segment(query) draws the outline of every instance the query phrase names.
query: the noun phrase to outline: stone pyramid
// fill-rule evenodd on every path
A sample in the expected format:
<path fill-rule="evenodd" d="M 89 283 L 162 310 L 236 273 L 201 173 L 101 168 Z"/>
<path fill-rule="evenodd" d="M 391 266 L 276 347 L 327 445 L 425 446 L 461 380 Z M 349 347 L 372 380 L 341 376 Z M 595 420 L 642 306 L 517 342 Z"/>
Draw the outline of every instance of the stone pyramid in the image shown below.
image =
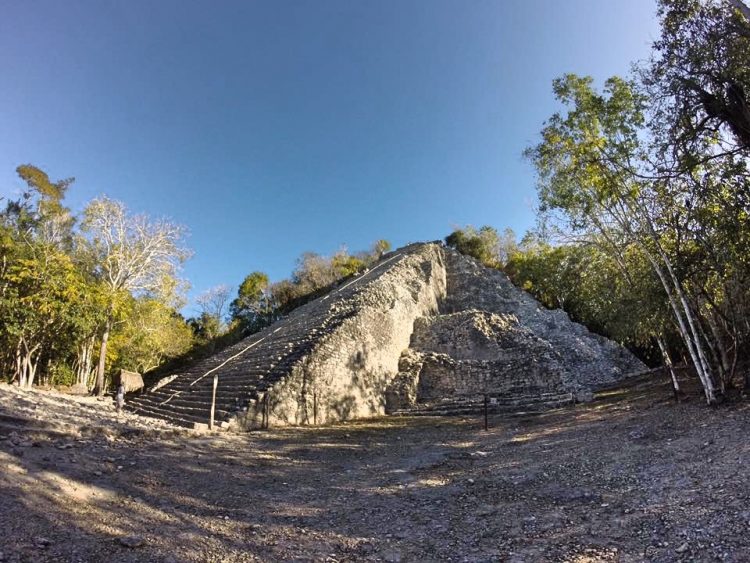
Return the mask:
<path fill-rule="evenodd" d="M 208 423 L 214 377 L 218 380 L 214 422 L 246 429 L 283 425 L 311 425 L 386 414 L 443 414 L 473 412 L 488 397 L 493 409 L 536 410 L 587 399 L 595 389 L 647 368 L 623 347 L 571 321 L 563 311 L 546 310 L 527 293 L 515 287 L 506 276 L 438 243 L 417 243 L 392 251 L 367 271 L 342 283 L 332 292 L 297 309 L 278 322 L 182 372 L 174 374 L 130 402 L 130 410 L 188 426 Z"/>

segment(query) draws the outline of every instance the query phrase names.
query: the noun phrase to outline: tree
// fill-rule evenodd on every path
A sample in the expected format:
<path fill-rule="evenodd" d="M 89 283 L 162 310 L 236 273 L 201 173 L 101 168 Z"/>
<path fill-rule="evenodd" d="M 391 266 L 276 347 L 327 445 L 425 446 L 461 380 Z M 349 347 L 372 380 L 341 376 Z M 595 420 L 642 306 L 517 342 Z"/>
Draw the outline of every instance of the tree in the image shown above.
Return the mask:
<path fill-rule="evenodd" d="M 179 313 L 159 300 L 144 296 L 129 299 L 122 328 L 113 335 L 109 353 L 112 365 L 133 371 L 145 373 L 155 368 L 165 361 L 185 353 L 189 350 L 193 342 L 192 330 Z"/>
<path fill-rule="evenodd" d="M 19 231 L 28 235 L 32 233 L 39 242 L 63 247 L 70 245 L 74 220 L 70 212 L 62 203 L 67 190 L 74 180 L 70 178 L 52 182 L 46 172 L 31 164 L 17 166 L 16 173 L 26 183 L 29 190 L 23 194 L 22 201 L 10 205 L 8 211 L 14 210 Z"/>
<path fill-rule="evenodd" d="M 74 222 L 69 210 L 61 203 L 65 193 L 73 179 L 52 182 L 47 174 L 35 166 L 28 164 L 17 167 L 17 172 L 28 188 L 19 201 L 9 201 L 4 212 L 0 216 L 0 247 L 2 258 L 0 269 L 0 316 L 4 321 L 0 326 L 0 339 L 3 343 L 3 355 L 11 357 L 13 378 L 22 386 L 29 387 L 34 383 L 42 357 L 50 358 L 55 348 L 60 346 L 61 336 L 70 334 L 76 325 L 83 307 L 87 290 L 86 283 L 67 252 L 71 238 L 71 230 Z"/>
<path fill-rule="evenodd" d="M 457 228 L 449 235 L 445 239 L 447 245 L 462 253 L 475 258 L 487 266 L 494 267 L 499 267 L 501 264 L 500 249 L 501 244 L 499 235 L 495 229 L 489 226 L 483 226 L 478 230 L 469 225 L 464 228 Z"/>
<path fill-rule="evenodd" d="M 189 256 L 189 252 L 183 245 L 185 228 L 165 220 L 153 220 L 144 215 L 130 215 L 122 203 L 103 197 L 92 201 L 85 209 L 82 230 L 85 237 L 81 242 L 87 256 L 87 261 L 96 277 L 105 287 L 107 304 L 104 324 L 101 335 L 101 344 L 97 372 L 96 391 L 101 397 L 105 390 L 105 370 L 108 339 L 118 313 L 118 308 L 131 295 L 160 295 L 163 299 L 176 288 L 179 265 Z"/>
<path fill-rule="evenodd" d="M 647 87 L 652 102 L 652 124 L 660 141 L 659 166 L 665 174 L 683 173 L 691 170 L 696 164 L 725 155 L 750 151 L 750 71 L 746 62 L 750 59 L 750 9 L 740 0 L 723 1 L 713 0 L 660 0 L 658 14 L 661 21 L 661 35 L 655 43 L 651 59 L 641 72 L 642 83 Z"/>
<path fill-rule="evenodd" d="M 375 261 L 379 260 L 384 254 L 390 251 L 392 247 L 390 241 L 383 239 L 378 239 L 372 246 L 371 255 Z"/>
<path fill-rule="evenodd" d="M 306 252 L 301 255 L 297 262 L 297 266 L 292 275 L 292 281 L 300 288 L 300 292 L 306 294 L 318 291 L 333 284 L 336 280 L 336 275 L 331 266 L 331 260 L 316 253 L 310 252 Z"/>
<path fill-rule="evenodd" d="M 591 238 L 593 234 L 605 241 L 613 259 L 622 261 L 618 250 L 633 243 L 646 258 L 660 281 L 683 341 L 703 386 L 708 403 L 714 403 L 718 399 L 709 356 L 710 343 L 699 312 L 679 268 L 680 249 L 676 244 L 689 225 L 691 212 L 676 205 L 686 195 L 685 184 L 668 183 L 653 175 L 647 154 L 641 144 L 646 99 L 634 83 L 614 77 L 606 82 L 603 94 L 594 91 L 591 78 L 568 75 L 554 82 L 555 95 L 567 106 L 567 113 L 553 115 L 542 131 L 542 142 L 528 150 L 527 154 L 537 166 L 539 194 L 543 209 L 562 212 L 561 218 L 572 232 Z M 675 217 L 681 218 L 665 226 L 664 221 Z M 625 277 L 627 270 L 623 265 L 622 272 Z"/>
<path fill-rule="evenodd" d="M 364 260 L 354 256 L 350 255 L 345 247 L 343 247 L 331 258 L 330 265 L 333 275 L 336 280 L 348 277 L 364 269 L 366 265 Z"/>
<path fill-rule="evenodd" d="M 196 303 L 200 311 L 201 318 L 208 317 L 215 321 L 211 323 L 211 327 L 215 327 L 207 337 L 214 338 L 227 331 L 226 318 L 228 305 L 232 289 L 227 285 L 222 284 L 209 289 L 204 292 L 196 298 Z"/>
<path fill-rule="evenodd" d="M 237 296 L 230 305 L 230 310 L 232 318 L 240 323 L 244 329 L 255 327 L 259 328 L 264 325 L 273 308 L 268 292 L 269 286 L 269 279 L 266 273 L 255 271 L 246 276 L 238 289 Z"/>

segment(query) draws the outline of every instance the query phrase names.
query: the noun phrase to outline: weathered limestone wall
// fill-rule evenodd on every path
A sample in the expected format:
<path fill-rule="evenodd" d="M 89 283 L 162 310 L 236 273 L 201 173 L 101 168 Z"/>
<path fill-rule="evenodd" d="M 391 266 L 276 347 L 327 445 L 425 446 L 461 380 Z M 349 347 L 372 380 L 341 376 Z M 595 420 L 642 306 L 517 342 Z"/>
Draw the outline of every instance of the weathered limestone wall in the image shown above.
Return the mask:
<path fill-rule="evenodd" d="M 388 412 L 407 408 L 418 402 L 463 395 L 487 394 L 497 396 L 513 394 L 529 394 L 560 391 L 564 388 L 563 377 L 569 377 L 560 357 L 549 343 L 537 337 L 512 315 L 500 315 L 481 311 L 472 310 L 417 320 L 408 356 L 409 360 L 390 391 L 388 405 Z"/>
<path fill-rule="evenodd" d="M 560 360 L 566 371 L 562 374 L 564 387 L 574 393 L 580 390 L 588 390 L 615 382 L 627 374 L 644 371 L 647 367 L 624 347 L 613 341 L 589 331 L 585 326 L 571 321 L 567 313 L 561 310 L 548 310 L 527 293 L 513 284 L 504 273 L 484 267 L 476 261 L 449 249 L 444 249 L 447 274 L 447 297 L 441 304 L 441 313 L 447 314 L 476 309 L 497 314 L 514 316 L 522 326 L 538 338 L 548 342 Z"/>
<path fill-rule="evenodd" d="M 398 372 L 399 357 L 409 345 L 415 319 L 436 314 L 440 303 L 445 298 L 446 278 L 442 250 L 438 245 L 416 245 L 399 250 L 387 271 L 370 283 L 360 283 L 360 287 L 351 297 L 338 301 L 331 307 L 345 318 L 334 330 L 320 339 L 307 355 L 292 368 L 291 373 L 266 391 L 266 395 L 250 405 L 238 422 L 246 428 L 258 427 L 267 422 L 271 425 L 314 424 L 385 414 L 385 392 Z"/>

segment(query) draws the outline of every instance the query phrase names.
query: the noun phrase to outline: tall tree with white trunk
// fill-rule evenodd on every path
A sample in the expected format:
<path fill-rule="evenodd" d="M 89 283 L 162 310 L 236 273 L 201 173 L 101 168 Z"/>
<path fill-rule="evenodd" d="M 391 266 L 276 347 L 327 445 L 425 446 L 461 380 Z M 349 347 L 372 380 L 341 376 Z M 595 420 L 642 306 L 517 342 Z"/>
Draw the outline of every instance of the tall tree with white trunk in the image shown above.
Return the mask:
<path fill-rule="evenodd" d="M 129 213 L 123 203 L 103 197 L 94 200 L 86 207 L 81 227 L 83 235 L 82 246 L 87 261 L 96 276 L 106 289 L 107 307 L 104 325 L 102 331 L 95 390 L 100 397 L 104 394 L 107 345 L 112 328 L 117 316 L 118 306 L 125 294 L 140 295 L 147 294 L 167 299 L 179 285 L 178 273 L 181 264 L 191 255 L 184 245 L 185 231 L 184 227 L 163 219 L 155 220 L 143 215 Z"/>

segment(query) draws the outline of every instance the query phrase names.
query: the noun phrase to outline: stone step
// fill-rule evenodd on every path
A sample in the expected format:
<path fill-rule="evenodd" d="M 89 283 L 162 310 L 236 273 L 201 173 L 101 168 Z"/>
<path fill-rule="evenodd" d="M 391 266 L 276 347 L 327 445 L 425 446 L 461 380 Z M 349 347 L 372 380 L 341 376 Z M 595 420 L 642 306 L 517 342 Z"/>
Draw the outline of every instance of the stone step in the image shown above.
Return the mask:
<path fill-rule="evenodd" d="M 189 395 L 176 396 L 166 402 L 163 399 L 146 397 L 137 400 L 131 401 L 131 405 L 146 405 L 158 409 L 165 405 L 169 405 L 177 407 L 183 407 L 193 409 L 201 409 L 207 411 L 210 407 L 210 400 L 197 399 Z M 243 405 L 233 397 L 225 397 L 216 401 L 215 407 L 218 411 L 233 412 Z"/>
<path fill-rule="evenodd" d="M 208 417 L 181 417 L 172 413 L 166 413 L 162 411 L 156 411 L 145 409 L 140 409 L 137 414 L 159 419 L 167 422 L 175 426 L 192 429 L 208 427 Z M 215 419 L 215 428 L 223 428 L 229 425 L 227 421 Z"/>
<path fill-rule="evenodd" d="M 162 413 L 166 415 L 170 414 L 180 418 L 197 422 L 207 422 L 210 412 L 210 405 L 197 405 L 193 406 L 185 405 L 174 405 L 171 403 L 161 404 L 142 401 L 138 402 L 131 402 L 128 406 L 129 410 L 136 412 L 140 410 Z M 231 411 L 217 408 L 215 411 L 215 421 L 224 420 L 230 416 L 235 411 Z"/>
<path fill-rule="evenodd" d="M 498 396 L 488 395 L 489 404 L 506 405 L 518 405 L 561 400 L 573 400 L 572 394 L 568 393 L 545 393 L 530 395 L 526 394 L 512 395 L 504 395 Z M 458 396 L 456 397 L 448 397 L 432 400 L 426 400 L 418 402 L 417 406 L 421 405 L 426 406 L 438 406 L 443 404 L 460 405 L 477 405 L 484 406 L 484 396 Z"/>
<path fill-rule="evenodd" d="M 133 405 L 126 405 L 126 409 L 131 412 L 144 416 L 161 419 L 177 426 L 189 428 L 193 428 L 196 423 L 206 423 L 208 418 L 209 417 L 195 417 L 189 416 L 185 417 L 179 416 L 174 413 L 159 410 L 145 406 L 139 406 L 134 408 Z"/>
<path fill-rule="evenodd" d="M 128 397 L 127 409 L 188 426 L 197 423 L 207 423 L 213 391 L 213 369 L 220 375 L 216 394 L 217 420 L 235 413 L 288 374 L 293 367 L 323 339 L 334 331 L 355 312 L 356 307 L 343 301 L 388 270 L 384 268 L 374 275 L 371 270 L 368 279 L 354 280 L 363 282 L 334 289 L 324 298 L 307 303 L 265 329 L 197 362 L 159 389 L 134 397 Z M 395 265 L 398 254 L 393 254 L 387 259 Z"/>
<path fill-rule="evenodd" d="M 188 393 L 197 395 L 206 394 L 210 396 L 213 392 L 213 380 L 207 377 L 207 381 L 203 381 L 191 386 L 189 382 L 173 385 L 174 384 L 167 385 L 155 391 L 148 393 L 157 396 L 168 396 L 176 393 L 180 393 L 184 394 Z M 239 378 L 226 380 L 220 377 L 217 388 L 217 394 L 238 393 L 240 394 L 255 387 L 267 379 L 265 375 L 263 378 Z"/>
<path fill-rule="evenodd" d="M 398 416 L 437 416 L 482 414 L 484 410 L 484 399 L 454 400 L 447 399 L 436 402 L 418 404 L 411 408 L 394 411 L 391 415 Z M 494 414 L 507 413 L 537 412 L 574 404 L 573 394 L 561 394 L 556 398 L 549 398 L 542 400 L 538 397 L 522 397 L 510 398 L 506 401 L 494 404 L 488 403 L 487 408 L 488 413 Z"/>

